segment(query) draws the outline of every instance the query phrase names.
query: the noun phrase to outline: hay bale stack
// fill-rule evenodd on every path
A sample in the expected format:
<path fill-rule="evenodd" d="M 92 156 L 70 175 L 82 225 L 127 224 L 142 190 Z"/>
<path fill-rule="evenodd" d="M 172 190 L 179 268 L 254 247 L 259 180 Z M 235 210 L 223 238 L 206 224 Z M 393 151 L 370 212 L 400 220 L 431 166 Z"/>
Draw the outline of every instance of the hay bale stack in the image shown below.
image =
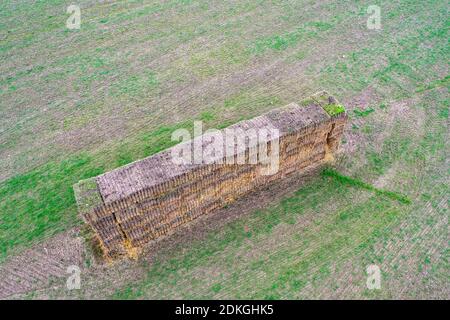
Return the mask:
<path fill-rule="evenodd" d="M 248 138 L 244 145 L 233 142 L 231 158 L 235 160 L 239 157 L 246 160 L 244 164 L 228 163 L 225 154 L 215 155 L 214 163 L 202 161 L 198 163 L 174 164 L 172 160 L 172 151 L 176 146 L 149 157 L 93 178 L 81 181 L 74 186 L 79 211 L 83 218 L 93 229 L 100 242 L 106 256 L 113 259 L 132 254 L 139 248 L 149 242 L 172 232 L 179 226 L 228 204 L 241 196 L 270 182 L 312 166 L 318 165 L 332 158 L 333 154 L 337 151 L 347 118 L 345 111 L 334 98 L 325 92 L 321 92 L 297 104 L 293 103 L 250 120 L 242 121 L 223 130 L 243 130 L 269 128 L 276 128 L 279 132 L 279 168 L 274 174 L 267 174 L 268 164 L 250 164 L 250 153 L 255 150 L 260 158 L 259 149 L 251 145 Z M 212 140 L 210 135 L 206 134 L 187 142 L 192 148 L 197 142 L 205 149 Z M 278 137 L 268 135 L 262 142 L 266 143 L 269 151 L 274 146 L 274 142 Z"/>

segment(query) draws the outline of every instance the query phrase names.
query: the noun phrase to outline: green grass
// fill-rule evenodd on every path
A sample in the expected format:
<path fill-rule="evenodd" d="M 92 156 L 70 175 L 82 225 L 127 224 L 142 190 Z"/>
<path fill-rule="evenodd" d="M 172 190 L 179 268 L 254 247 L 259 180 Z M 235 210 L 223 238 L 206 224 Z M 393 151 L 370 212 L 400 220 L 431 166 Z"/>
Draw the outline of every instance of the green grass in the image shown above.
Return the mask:
<path fill-rule="evenodd" d="M 146 71 L 140 74 L 133 75 L 118 82 L 113 84 L 111 91 L 114 96 L 126 97 L 129 96 L 135 96 L 139 94 L 142 94 L 149 90 L 155 89 L 159 83 L 157 77 L 155 73 L 151 71 Z"/>
<path fill-rule="evenodd" d="M 391 199 L 396 200 L 402 203 L 406 204 L 410 204 L 411 200 L 406 196 L 400 193 L 387 190 L 380 189 L 373 186 L 360 180 L 349 177 L 341 174 L 335 170 L 330 168 L 327 168 L 321 172 L 324 176 L 331 177 L 338 180 L 342 183 L 357 187 L 363 188 L 367 190 L 371 191 L 379 195 L 385 196 Z"/>
<path fill-rule="evenodd" d="M 345 109 L 343 105 L 335 104 L 328 104 L 323 107 L 327 113 L 331 116 L 334 116 L 345 112 Z"/>
<path fill-rule="evenodd" d="M 434 89 L 443 86 L 447 87 L 447 89 L 449 89 L 450 83 L 450 77 L 448 74 L 445 78 L 432 81 L 430 84 L 424 86 L 420 86 L 416 91 L 416 92 L 420 93 L 425 91 Z"/>
<path fill-rule="evenodd" d="M 254 96 L 252 91 L 242 90 L 242 91 L 227 98 L 223 101 L 223 105 L 225 109 L 232 110 L 246 110 L 244 109 L 256 110 L 262 107 L 269 106 L 280 105 L 282 101 L 279 96 L 273 95 L 264 95 Z"/>
<path fill-rule="evenodd" d="M 0 184 L 0 218 L 2 222 L 0 226 L 1 233 L 0 244 L 0 259 L 5 258 L 9 250 L 15 247 L 29 244 L 40 238 L 45 234 L 50 235 L 61 231 L 79 222 L 76 212 L 72 185 L 82 179 L 88 178 L 103 173 L 103 168 L 94 164 L 92 157 L 82 154 L 59 163 L 50 163 L 25 174 L 18 175 Z"/>
<path fill-rule="evenodd" d="M 258 39 L 255 43 L 251 48 L 250 51 L 255 54 L 262 54 L 269 50 L 283 51 L 290 47 L 296 46 L 300 41 L 304 41 L 318 36 L 319 34 L 327 31 L 333 27 L 331 23 L 319 21 L 315 22 L 310 22 L 306 23 L 301 27 L 299 27 L 292 31 L 279 35 L 274 35 L 267 37 Z"/>
<path fill-rule="evenodd" d="M 355 115 L 359 117 L 365 117 L 374 112 L 375 110 L 373 108 L 369 108 L 365 110 L 361 110 L 357 109 L 353 110 Z"/>
<path fill-rule="evenodd" d="M 368 147 L 365 153 L 367 161 L 369 165 L 365 170 L 372 176 L 379 176 L 385 174 L 390 167 L 397 162 L 402 160 L 411 159 L 411 155 L 417 155 L 417 153 L 414 149 L 416 142 L 412 134 L 402 133 L 403 130 L 412 130 L 404 127 L 404 126 L 401 122 L 397 121 L 394 127 L 393 133 L 384 140 L 381 146 L 381 151 L 374 150 L 374 146 Z M 413 165 L 413 161 L 409 164 Z M 370 132 L 368 134 L 370 137 Z"/>

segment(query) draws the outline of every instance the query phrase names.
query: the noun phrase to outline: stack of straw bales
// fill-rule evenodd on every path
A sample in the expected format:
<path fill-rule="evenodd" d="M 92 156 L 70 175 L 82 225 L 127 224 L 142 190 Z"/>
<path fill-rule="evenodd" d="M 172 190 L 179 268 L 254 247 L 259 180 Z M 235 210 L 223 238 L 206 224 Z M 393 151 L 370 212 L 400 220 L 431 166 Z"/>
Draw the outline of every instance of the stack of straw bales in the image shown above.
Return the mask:
<path fill-rule="evenodd" d="M 227 129 L 248 129 L 275 128 L 279 130 L 279 168 L 274 174 L 267 174 L 267 164 L 228 164 L 224 158 L 214 163 L 174 164 L 172 160 L 172 148 L 104 174 L 87 180 L 83 180 L 74 186 L 75 193 L 80 213 L 85 221 L 91 226 L 99 240 L 105 255 L 113 259 L 132 254 L 147 243 L 172 232 L 178 227 L 200 216 L 211 212 L 232 202 L 248 192 L 311 166 L 316 166 L 333 158 L 333 154 L 337 151 L 347 118 L 346 111 L 331 115 L 326 112 L 328 106 L 338 106 L 336 100 L 325 92 L 321 92 L 303 101 L 299 104 L 292 103 L 282 108 L 276 109 L 253 119 L 240 122 Z M 234 147 L 234 158 L 241 155 L 248 160 L 251 146 L 247 144 L 242 148 Z M 201 136 L 189 141 L 192 145 L 199 141 L 204 148 L 209 142 Z M 266 142 L 270 152 L 274 137 L 267 136 Z"/>

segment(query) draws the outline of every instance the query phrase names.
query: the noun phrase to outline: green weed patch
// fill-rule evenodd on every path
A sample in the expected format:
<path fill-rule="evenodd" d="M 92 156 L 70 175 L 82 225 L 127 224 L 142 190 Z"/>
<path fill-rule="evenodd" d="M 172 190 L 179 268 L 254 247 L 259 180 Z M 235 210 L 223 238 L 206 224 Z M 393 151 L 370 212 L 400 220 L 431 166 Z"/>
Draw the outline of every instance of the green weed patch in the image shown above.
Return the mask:
<path fill-rule="evenodd" d="M 374 112 L 375 110 L 373 108 L 369 108 L 365 110 L 361 110 L 357 109 L 353 110 L 355 115 L 359 117 L 365 117 Z"/>
<path fill-rule="evenodd" d="M 373 192 L 379 195 L 385 196 L 391 199 L 396 200 L 402 203 L 406 204 L 410 204 L 411 200 L 406 196 L 396 192 L 380 189 L 373 186 L 360 180 L 356 179 L 343 175 L 336 171 L 330 168 L 327 168 L 322 171 L 322 175 L 328 177 L 335 179 L 344 184 L 350 185 L 350 186 L 362 188 Z"/>
<path fill-rule="evenodd" d="M 334 116 L 342 113 L 345 112 L 345 109 L 343 105 L 335 104 L 328 104 L 330 105 L 326 105 L 323 107 L 327 113 L 331 116 Z"/>

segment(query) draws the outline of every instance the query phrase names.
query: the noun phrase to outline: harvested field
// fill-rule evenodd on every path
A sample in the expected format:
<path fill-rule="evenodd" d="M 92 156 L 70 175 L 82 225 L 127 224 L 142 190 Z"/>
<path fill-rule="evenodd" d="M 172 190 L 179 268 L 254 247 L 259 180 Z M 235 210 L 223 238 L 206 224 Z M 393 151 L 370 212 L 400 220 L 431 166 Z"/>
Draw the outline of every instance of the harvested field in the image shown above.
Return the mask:
<path fill-rule="evenodd" d="M 369 1 L 225 1 L 181 0 L 118 2 L 81 1 L 81 29 L 67 30 L 66 1 L 7 1 L 0 3 L 0 298 L 213 298 L 282 298 L 450 299 L 448 252 L 449 136 L 448 1 L 377 1 L 381 11 L 381 30 L 372 30 L 367 27 Z M 109 266 L 99 261 L 78 213 L 72 186 L 82 179 L 89 179 L 155 154 L 174 145 L 170 133 L 181 128 L 192 130 L 194 121 L 202 120 L 206 128 L 223 128 L 304 98 L 324 88 L 345 105 L 349 117 L 339 155 L 330 168 L 270 185 L 146 248 L 138 261 L 121 261 Z M 370 290 L 366 287 L 367 265 L 378 264 L 382 273 L 381 290 Z M 66 290 L 67 266 L 75 264 L 81 268 L 81 289 Z"/>

